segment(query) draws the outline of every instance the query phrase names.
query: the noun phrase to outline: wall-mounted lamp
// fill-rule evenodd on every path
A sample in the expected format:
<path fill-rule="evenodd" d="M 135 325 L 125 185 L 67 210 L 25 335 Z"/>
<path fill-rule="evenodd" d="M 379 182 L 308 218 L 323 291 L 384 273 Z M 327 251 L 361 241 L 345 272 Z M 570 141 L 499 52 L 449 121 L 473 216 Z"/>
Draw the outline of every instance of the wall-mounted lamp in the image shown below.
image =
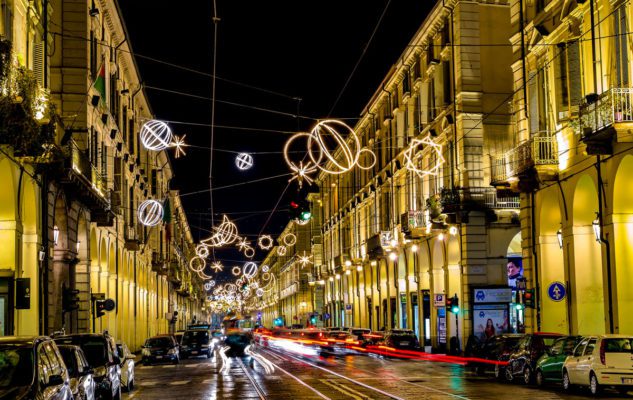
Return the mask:
<path fill-rule="evenodd" d="M 443 232 L 439 234 L 438 237 L 439 240 L 442 241 L 444 240 L 444 234 Z"/>
<path fill-rule="evenodd" d="M 458 231 L 458 228 L 455 226 L 451 226 L 449 229 L 449 234 L 453 236 L 457 235 Z"/>
<path fill-rule="evenodd" d="M 352 262 L 350 260 L 346 260 L 345 262 L 345 266 L 346 266 L 348 267 L 352 265 Z"/>
<path fill-rule="evenodd" d="M 557 232 L 557 237 L 559 245 L 559 246 L 562 250 L 563 246 L 563 238 L 562 229 L 559 229 Z"/>
<path fill-rule="evenodd" d="M 57 225 L 55 225 L 53 229 L 54 239 L 54 246 L 57 246 L 59 238 L 59 229 Z"/>
<path fill-rule="evenodd" d="M 374 267 L 378 264 L 377 263 L 376 260 L 371 260 L 370 263 L 371 266 Z"/>
<path fill-rule="evenodd" d="M 360 272 L 363 270 L 363 267 L 359 265 L 359 267 L 358 265 L 356 269 L 359 273 Z"/>
<path fill-rule="evenodd" d="M 592 225 L 595 236 L 597 242 L 601 242 L 601 230 L 599 218 L 599 214 L 597 212 L 596 214 L 596 218 L 592 223 Z"/>
<path fill-rule="evenodd" d="M 411 246 L 411 251 L 415 253 L 418 251 L 418 246 L 415 244 Z"/>
<path fill-rule="evenodd" d="M 391 252 L 389 255 L 389 259 L 392 261 L 395 261 L 397 258 L 397 254 L 395 252 Z"/>

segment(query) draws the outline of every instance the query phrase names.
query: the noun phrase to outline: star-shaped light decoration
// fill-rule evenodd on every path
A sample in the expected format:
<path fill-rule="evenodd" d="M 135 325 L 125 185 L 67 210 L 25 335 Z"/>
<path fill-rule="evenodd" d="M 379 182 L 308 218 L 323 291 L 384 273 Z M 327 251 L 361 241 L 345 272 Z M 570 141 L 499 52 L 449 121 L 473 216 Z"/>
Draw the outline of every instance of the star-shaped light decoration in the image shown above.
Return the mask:
<path fill-rule="evenodd" d="M 223 265 L 218 260 L 210 265 L 210 268 L 217 273 L 223 271 Z"/>
<path fill-rule="evenodd" d="M 181 137 L 174 135 L 173 140 L 169 147 L 174 147 L 174 155 L 176 159 L 180 158 L 181 155 L 185 157 L 186 153 L 184 149 L 187 145 L 186 146 L 185 140 L 186 134 Z"/>
<path fill-rule="evenodd" d="M 244 237 L 238 239 L 238 243 L 235 245 L 240 249 L 238 250 L 243 251 L 247 248 L 250 248 L 250 242 L 246 240 L 246 237 Z"/>
<path fill-rule="evenodd" d="M 310 264 L 312 264 L 312 255 L 307 253 L 304 250 L 303 252 L 300 256 L 299 254 L 298 257 L 297 262 L 301 265 L 301 269 Z"/>
<path fill-rule="evenodd" d="M 406 168 L 421 177 L 430 175 L 435 176 L 439 173 L 440 168 L 445 161 L 442 152 L 442 146 L 433 141 L 430 134 L 421 139 L 413 139 L 404 154 L 405 164 Z M 430 147 L 430 151 L 435 152 L 435 164 L 428 169 L 421 169 L 416 166 L 415 161 L 418 149 L 421 145 Z"/>
<path fill-rule="evenodd" d="M 309 160 L 304 167 L 303 161 L 300 161 L 298 166 L 292 162 L 289 163 L 290 167 L 293 172 L 292 177 L 289 181 L 290 182 L 296 179 L 301 189 L 304 179 L 309 184 L 313 184 L 313 179 L 308 174 L 315 172 L 317 168 L 311 165 L 312 164 Z"/>

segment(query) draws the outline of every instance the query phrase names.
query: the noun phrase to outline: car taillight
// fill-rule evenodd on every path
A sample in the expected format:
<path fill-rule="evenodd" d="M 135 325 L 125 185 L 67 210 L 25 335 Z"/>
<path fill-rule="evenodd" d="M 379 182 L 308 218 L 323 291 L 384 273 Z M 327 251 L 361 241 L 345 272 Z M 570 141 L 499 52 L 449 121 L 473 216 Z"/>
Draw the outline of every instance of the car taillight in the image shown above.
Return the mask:
<path fill-rule="evenodd" d="M 602 342 L 601 340 L 600 351 L 600 360 L 603 365 L 606 365 L 605 343 L 604 339 Z"/>

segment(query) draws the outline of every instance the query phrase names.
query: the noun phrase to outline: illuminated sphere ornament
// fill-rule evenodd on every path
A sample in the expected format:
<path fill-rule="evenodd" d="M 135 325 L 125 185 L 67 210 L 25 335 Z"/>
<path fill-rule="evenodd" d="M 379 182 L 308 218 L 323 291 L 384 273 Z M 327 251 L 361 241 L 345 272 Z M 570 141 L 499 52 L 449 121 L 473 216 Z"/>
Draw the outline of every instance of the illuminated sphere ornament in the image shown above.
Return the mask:
<path fill-rule="evenodd" d="M 277 254 L 281 256 L 284 256 L 286 254 L 287 250 L 288 249 L 284 246 L 279 246 L 277 249 Z"/>
<path fill-rule="evenodd" d="M 173 137 L 172 131 L 166 123 L 158 120 L 150 120 L 143 125 L 140 132 L 140 140 L 146 149 L 154 151 L 160 151 L 170 147 Z"/>
<path fill-rule="evenodd" d="M 239 153 L 236 158 L 235 161 L 236 166 L 241 170 L 246 170 L 250 169 L 253 165 L 254 163 L 253 158 L 250 154 L 246 153 Z"/>
<path fill-rule="evenodd" d="M 256 275 L 257 271 L 257 264 L 253 262 L 248 262 L 246 263 L 245 263 L 242 270 L 243 270 L 243 275 L 248 278 L 251 279 Z"/>
<path fill-rule="evenodd" d="M 263 265 L 261 268 L 262 272 L 267 273 L 265 272 L 269 272 L 270 268 L 268 265 Z"/>
<path fill-rule="evenodd" d="M 209 282 L 208 282 L 204 284 L 204 289 L 207 291 L 211 290 L 212 286 Z"/>
<path fill-rule="evenodd" d="M 256 290 L 256 294 L 258 297 L 262 297 L 264 293 L 264 290 L 260 288 Z"/>
<path fill-rule="evenodd" d="M 163 215 L 163 208 L 160 202 L 153 200 L 147 200 L 142 202 L 139 206 L 138 211 L 138 219 L 143 225 L 152 227 L 158 225 L 162 221 Z"/>

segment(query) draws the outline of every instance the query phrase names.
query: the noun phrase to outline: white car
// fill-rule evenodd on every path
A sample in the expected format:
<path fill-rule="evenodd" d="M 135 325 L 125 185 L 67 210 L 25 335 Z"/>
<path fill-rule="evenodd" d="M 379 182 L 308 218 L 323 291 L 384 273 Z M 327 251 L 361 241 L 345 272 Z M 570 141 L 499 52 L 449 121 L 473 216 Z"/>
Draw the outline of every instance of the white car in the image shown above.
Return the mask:
<path fill-rule="evenodd" d="M 633 388 L 633 336 L 625 335 L 601 335 L 584 337 L 575 348 L 572 355 L 568 356 L 563 365 L 563 389 L 569 390 L 576 385 L 589 387 L 592 394 L 598 394 L 603 386 L 609 386 L 614 387 L 624 394 Z"/>
<path fill-rule="evenodd" d="M 126 344 L 122 343 L 117 343 L 117 349 L 119 354 L 121 365 L 120 363 L 121 371 L 121 385 L 127 392 L 131 392 L 134 387 L 135 369 L 134 354 L 131 353 Z"/>

